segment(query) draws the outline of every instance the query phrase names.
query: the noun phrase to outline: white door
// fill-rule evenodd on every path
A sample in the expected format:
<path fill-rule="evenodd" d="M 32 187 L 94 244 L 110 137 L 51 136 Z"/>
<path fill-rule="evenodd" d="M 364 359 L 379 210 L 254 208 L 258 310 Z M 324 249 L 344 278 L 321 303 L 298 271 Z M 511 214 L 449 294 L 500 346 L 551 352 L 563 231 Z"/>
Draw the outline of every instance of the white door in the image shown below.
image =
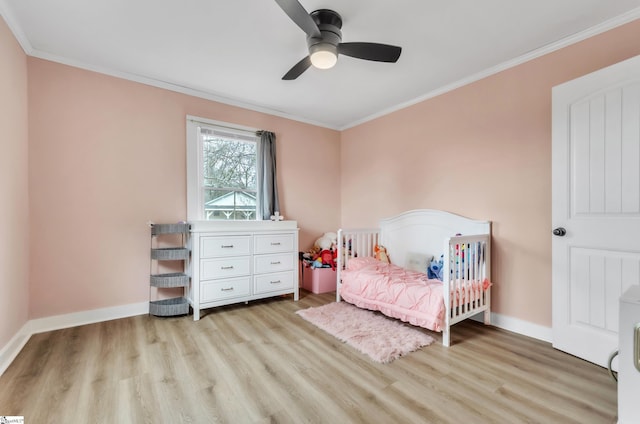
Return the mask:
<path fill-rule="evenodd" d="M 618 348 L 619 297 L 629 286 L 640 283 L 640 56 L 620 63 L 553 88 L 552 176 L 552 249 L 553 347 L 606 367 L 609 355 Z"/>

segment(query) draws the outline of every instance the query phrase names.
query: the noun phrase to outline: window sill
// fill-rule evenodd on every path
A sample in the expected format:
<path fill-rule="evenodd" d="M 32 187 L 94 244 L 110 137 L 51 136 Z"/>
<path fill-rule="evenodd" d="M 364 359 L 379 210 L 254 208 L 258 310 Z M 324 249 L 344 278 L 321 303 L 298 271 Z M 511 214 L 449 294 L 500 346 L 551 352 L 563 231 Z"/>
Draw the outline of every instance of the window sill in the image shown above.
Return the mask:
<path fill-rule="evenodd" d="M 190 221 L 191 228 L 191 232 L 227 231 L 242 231 L 265 230 L 288 230 L 297 229 L 297 221 L 290 220 L 280 221 L 254 220 L 250 221 L 240 220 L 210 220 L 208 221 Z"/>

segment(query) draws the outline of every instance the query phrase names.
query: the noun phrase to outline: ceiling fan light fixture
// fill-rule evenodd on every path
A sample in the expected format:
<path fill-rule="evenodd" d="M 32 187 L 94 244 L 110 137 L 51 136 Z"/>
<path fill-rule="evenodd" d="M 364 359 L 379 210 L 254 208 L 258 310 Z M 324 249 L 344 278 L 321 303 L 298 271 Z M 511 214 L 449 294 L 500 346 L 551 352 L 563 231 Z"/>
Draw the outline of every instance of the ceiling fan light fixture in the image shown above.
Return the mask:
<path fill-rule="evenodd" d="M 337 64 L 338 54 L 358 59 L 371 61 L 395 63 L 401 54 L 402 48 L 397 46 L 368 42 L 342 42 L 342 17 L 336 12 L 329 9 L 319 9 L 308 13 L 298 0 L 275 0 L 282 10 L 288 15 L 291 20 L 305 32 L 309 54 L 297 63 L 283 76 L 281 80 L 294 80 L 312 66 L 318 69 L 328 69 Z"/>
<path fill-rule="evenodd" d="M 319 43 L 310 47 L 310 58 L 311 64 L 315 67 L 319 69 L 329 69 L 333 67 L 337 62 L 337 49 L 334 45 L 327 43 Z"/>

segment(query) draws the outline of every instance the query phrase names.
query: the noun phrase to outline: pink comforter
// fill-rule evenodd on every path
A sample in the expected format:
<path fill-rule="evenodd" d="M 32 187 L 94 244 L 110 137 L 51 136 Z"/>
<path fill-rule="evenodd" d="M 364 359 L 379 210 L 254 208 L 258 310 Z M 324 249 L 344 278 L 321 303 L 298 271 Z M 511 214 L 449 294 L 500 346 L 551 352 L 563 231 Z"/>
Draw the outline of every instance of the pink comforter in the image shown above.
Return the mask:
<path fill-rule="evenodd" d="M 442 331 L 445 311 L 443 297 L 442 281 L 427 278 L 426 274 L 419 272 L 407 270 L 395 265 L 381 262 L 369 257 L 350 259 L 348 268 L 341 273 L 342 284 L 340 294 L 344 300 L 359 307 L 371 310 L 379 311 L 386 315 L 414 325 L 436 331 Z"/>

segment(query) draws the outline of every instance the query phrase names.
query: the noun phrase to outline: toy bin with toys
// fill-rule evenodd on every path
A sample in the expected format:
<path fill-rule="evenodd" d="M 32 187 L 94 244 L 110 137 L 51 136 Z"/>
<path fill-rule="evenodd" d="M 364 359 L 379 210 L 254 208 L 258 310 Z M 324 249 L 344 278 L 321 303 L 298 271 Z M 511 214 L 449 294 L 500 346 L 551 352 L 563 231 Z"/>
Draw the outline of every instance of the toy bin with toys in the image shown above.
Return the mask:
<path fill-rule="evenodd" d="M 302 286 L 303 288 L 316 294 L 331 292 L 336 290 L 336 270 L 331 268 L 312 268 L 303 266 L 302 273 Z"/>
<path fill-rule="evenodd" d="M 337 250 L 336 248 L 337 234 L 329 232 L 324 234 L 314 242 L 313 247 L 307 252 L 301 252 L 302 289 L 303 288 L 317 294 L 329 292 L 336 290 L 336 258 Z"/>

